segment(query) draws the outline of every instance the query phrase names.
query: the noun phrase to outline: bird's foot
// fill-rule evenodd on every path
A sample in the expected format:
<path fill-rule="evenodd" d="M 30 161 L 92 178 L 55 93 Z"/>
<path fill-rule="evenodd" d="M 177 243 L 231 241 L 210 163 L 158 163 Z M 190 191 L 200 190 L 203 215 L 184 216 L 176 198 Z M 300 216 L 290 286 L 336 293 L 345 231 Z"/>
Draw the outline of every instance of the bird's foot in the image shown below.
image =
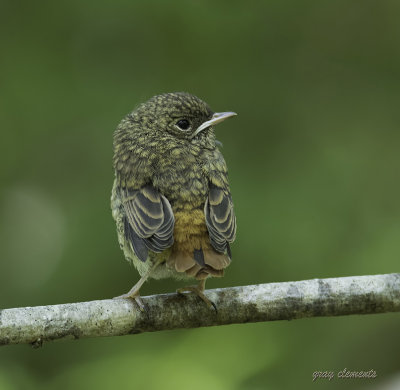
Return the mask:
<path fill-rule="evenodd" d="M 204 292 L 204 288 L 203 288 L 199 285 L 195 285 L 193 286 L 189 286 L 180 288 L 176 290 L 177 293 L 182 295 L 186 292 L 191 292 L 195 294 L 206 303 L 206 304 L 210 309 L 213 308 L 217 314 L 217 308 L 214 302 L 213 302 L 205 296 Z"/>
<path fill-rule="evenodd" d="M 142 300 L 140 296 L 139 291 L 136 291 L 132 292 L 132 290 L 127 293 L 113 298 L 114 299 L 130 299 L 135 301 L 141 312 L 147 312 L 147 309 Z"/>

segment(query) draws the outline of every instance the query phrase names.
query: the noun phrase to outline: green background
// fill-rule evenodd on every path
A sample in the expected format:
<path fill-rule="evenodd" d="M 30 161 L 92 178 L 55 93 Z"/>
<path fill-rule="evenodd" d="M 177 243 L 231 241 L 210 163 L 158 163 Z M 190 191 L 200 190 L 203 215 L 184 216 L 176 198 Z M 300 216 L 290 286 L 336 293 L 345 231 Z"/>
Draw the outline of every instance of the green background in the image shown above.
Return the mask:
<path fill-rule="evenodd" d="M 188 91 L 206 100 L 215 111 L 236 111 L 239 115 L 216 128 L 228 166 L 238 225 L 237 240 L 233 246 L 233 262 L 223 279 L 210 280 L 208 288 L 306 279 L 399 272 L 400 236 L 399 124 L 400 120 L 400 3 L 396 1 L 210 1 L 64 1 L 1 1 L 0 7 L 0 117 L 1 141 L 0 168 L 0 307 L 33 306 L 108 298 L 124 293 L 139 279 L 136 271 L 127 264 L 119 248 L 109 203 L 112 180 L 112 134 L 119 121 L 139 103 L 161 92 Z M 241 389 L 378 388 L 399 379 L 400 321 L 398 313 L 240 325 L 109 338 L 50 343 L 37 351 L 25 345 L 0 348 L 0 389 L 206 389 Z M 313 371 L 337 371 L 376 369 L 376 380 L 320 380 L 312 384 Z M 147 282 L 142 291 L 143 295 L 176 290 L 183 283 L 167 280 Z"/>

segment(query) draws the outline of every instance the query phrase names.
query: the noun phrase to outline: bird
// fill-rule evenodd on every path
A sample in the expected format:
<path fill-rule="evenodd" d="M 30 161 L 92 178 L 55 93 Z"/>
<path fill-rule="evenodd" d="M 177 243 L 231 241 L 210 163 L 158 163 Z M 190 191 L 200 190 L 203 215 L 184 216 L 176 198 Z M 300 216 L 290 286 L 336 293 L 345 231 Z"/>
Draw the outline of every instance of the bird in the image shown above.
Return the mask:
<path fill-rule="evenodd" d="M 113 143 L 113 163 L 115 175 L 111 199 L 112 214 L 116 224 L 119 244 L 127 260 L 135 266 L 141 277 L 129 292 L 115 298 L 132 298 L 144 311 L 144 305 L 140 297 L 140 289 L 147 279 L 173 278 L 180 280 L 195 280 L 199 283 L 178 289 L 178 293 L 195 293 L 209 306 L 216 306 L 204 294 L 206 279 L 210 277 L 222 277 L 232 258 L 230 245 L 236 238 L 236 218 L 228 180 L 227 166 L 220 149 L 221 143 L 215 139 L 214 126 L 228 118 L 235 116 L 235 112 L 213 112 L 207 103 L 187 92 L 172 92 L 154 96 L 137 107 L 122 120 L 114 132 Z"/>

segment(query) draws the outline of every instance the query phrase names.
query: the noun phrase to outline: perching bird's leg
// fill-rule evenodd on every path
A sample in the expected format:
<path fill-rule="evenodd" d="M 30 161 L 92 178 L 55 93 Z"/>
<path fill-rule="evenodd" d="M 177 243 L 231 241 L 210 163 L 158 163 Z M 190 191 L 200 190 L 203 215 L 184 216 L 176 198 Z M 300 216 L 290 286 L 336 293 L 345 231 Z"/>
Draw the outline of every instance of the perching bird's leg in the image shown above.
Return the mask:
<path fill-rule="evenodd" d="M 201 279 L 198 285 L 192 286 L 183 287 L 176 290 L 177 294 L 182 294 L 185 292 L 191 292 L 195 294 L 205 302 L 210 309 L 212 306 L 217 313 L 217 308 L 215 304 L 205 296 L 204 292 L 206 279 Z"/>
<path fill-rule="evenodd" d="M 142 300 L 141 299 L 139 290 L 147 279 L 148 279 L 151 274 L 158 266 L 162 261 L 158 261 L 151 267 L 147 270 L 147 271 L 133 287 L 127 293 L 120 296 L 115 297 L 112 299 L 126 299 L 126 298 L 135 300 L 141 311 L 145 311 L 146 310 Z"/>

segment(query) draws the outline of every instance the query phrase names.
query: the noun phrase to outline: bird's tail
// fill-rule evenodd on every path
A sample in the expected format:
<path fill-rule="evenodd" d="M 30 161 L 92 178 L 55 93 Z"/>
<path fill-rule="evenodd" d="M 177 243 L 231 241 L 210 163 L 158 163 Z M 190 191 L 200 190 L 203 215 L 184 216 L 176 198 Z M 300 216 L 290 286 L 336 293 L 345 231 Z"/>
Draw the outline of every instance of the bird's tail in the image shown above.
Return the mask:
<path fill-rule="evenodd" d="M 227 254 L 219 253 L 210 247 L 204 249 L 202 248 L 191 251 L 187 250 L 181 250 L 178 248 L 174 248 L 167 262 L 167 266 L 174 268 L 179 272 L 183 273 L 184 272 L 189 276 L 200 280 L 205 279 L 209 276 L 222 277 L 224 273 L 224 269 L 230 264 L 231 260 Z"/>

